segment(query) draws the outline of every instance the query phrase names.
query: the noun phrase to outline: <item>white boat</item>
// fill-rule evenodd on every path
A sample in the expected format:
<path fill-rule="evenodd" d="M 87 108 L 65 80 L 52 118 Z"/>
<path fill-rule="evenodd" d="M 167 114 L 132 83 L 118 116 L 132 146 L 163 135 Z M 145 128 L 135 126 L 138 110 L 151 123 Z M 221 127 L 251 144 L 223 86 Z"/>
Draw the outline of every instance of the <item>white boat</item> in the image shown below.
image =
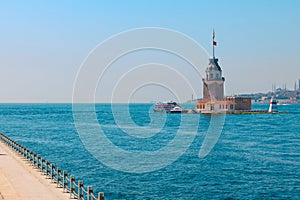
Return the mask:
<path fill-rule="evenodd" d="M 181 113 L 185 110 L 183 108 L 179 106 L 175 106 L 175 107 L 169 110 L 168 113 Z"/>
<path fill-rule="evenodd" d="M 179 106 L 176 102 L 170 101 L 169 102 L 163 103 L 156 103 L 154 106 L 153 111 L 156 112 L 170 112 L 170 110 L 177 106 Z"/>

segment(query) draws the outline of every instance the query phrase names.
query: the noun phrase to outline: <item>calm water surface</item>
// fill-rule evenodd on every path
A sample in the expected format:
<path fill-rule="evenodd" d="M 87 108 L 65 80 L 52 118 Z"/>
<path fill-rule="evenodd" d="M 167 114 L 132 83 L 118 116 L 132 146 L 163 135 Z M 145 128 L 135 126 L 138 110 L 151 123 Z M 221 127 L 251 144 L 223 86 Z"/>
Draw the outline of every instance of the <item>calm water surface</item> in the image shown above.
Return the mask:
<path fill-rule="evenodd" d="M 84 147 L 79 137 L 74 124 L 71 104 L 0 104 L 0 131 L 15 140 L 55 163 L 85 181 L 85 185 L 93 185 L 95 191 L 104 191 L 106 199 L 229 199 L 256 199 L 260 198 L 269 199 L 300 199 L 300 105 L 279 105 L 279 110 L 288 112 L 288 114 L 271 114 L 227 115 L 221 136 L 218 142 L 212 151 L 207 157 L 200 159 L 198 155 L 210 121 L 210 116 L 203 115 L 199 116 L 199 125 L 197 133 L 186 133 L 195 135 L 193 142 L 180 158 L 170 165 L 157 171 L 139 174 L 122 172 L 109 168 L 93 157 Z M 160 115 L 167 120 L 161 132 L 150 138 L 132 138 L 118 128 L 114 120 L 110 104 L 98 104 L 96 107 L 98 120 L 103 126 L 107 137 L 116 145 L 126 150 L 156 150 L 161 148 L 174 138 L 180 123 L 180 115 Z M 149 114 L 152 104 L 130 104 L 131 119 L 139 126 L 147 126 L 151 121 Z M 269 105 L 253 105 L 254 109 L 267 109 Z M 128 105 L 117 105 L 120 109 L 119 116 L 123 115 L 121 108 Z"/>

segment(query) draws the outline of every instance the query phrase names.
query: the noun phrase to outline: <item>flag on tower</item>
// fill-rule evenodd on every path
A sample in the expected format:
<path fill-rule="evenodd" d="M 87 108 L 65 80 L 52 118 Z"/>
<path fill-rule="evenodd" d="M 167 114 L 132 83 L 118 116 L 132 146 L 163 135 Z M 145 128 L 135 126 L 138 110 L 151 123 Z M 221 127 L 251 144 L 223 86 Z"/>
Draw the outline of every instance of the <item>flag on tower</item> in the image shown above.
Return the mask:
<path fill-rule="evenodd" d="M 213 28 L 212 39 L 213 37 L 213 46 L 216 46 L 218 44 L 216 43 L 218 42 L 214 41 L 215 36 L 215 32 Z"/>

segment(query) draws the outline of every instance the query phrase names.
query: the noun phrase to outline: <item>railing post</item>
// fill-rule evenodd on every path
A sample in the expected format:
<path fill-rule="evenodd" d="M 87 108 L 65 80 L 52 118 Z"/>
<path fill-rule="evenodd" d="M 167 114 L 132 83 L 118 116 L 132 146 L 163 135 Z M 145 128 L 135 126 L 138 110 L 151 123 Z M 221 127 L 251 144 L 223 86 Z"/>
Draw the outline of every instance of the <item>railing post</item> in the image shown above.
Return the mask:
<path fill-rule="evenodd" d="M 72 197 L 73 192 L 74 194 L 74 190 L 73 183 L 75 182 L 75 178 L 72 174 L 70 177 L 70 200 Z"/>
<path fill-rule="evenodd" d="M 104 200 L 104 193 L 102 192 L 98 192 L 98 196 L 97 200 Z"/>
<path fill-rule="evenodd" d="M 15 144 L 16 150 L 16 152 L 19 153 L 19 144 L 17 143 Z"/>
<path fill-rule="evenodd" d="M 23 156 L 24 158 L 25 156 L 25 149 L 22 145 L 22 148 L 20 149 L 22 149 L 21 153 Z"/>
<path fill-rule="evenodd" d="M 19 143 L 18 148 L 18 152 L 19 154 L 23 151 L 21 151 L 22 147 Z"/>
<path fill-rule="evenodd" d="M 39 154 L 37 157 L 37 166 L 39 170 L 41 167 L 41 156 Z"/>
<path fill-rule="evenodd" d="M 84 184 L 82 180 L 79 180 L 78 183 L 78 200 L 79 200 L 84 197 L 81 191 L 82 191 L 82 189 L 84 186 Z"/>
<path fill-rule="evenodd" d="M 45 160 L 43 157 L 41 160 L 41 170 L 42 174 L 44 174 L 45 168 Z"/>
<path fill-rule="evenodd" d="M 35 157 L 34 152 L 31 151 L 30 154 L 30 160 L 31 164 L 33 164 L 34 167 L 34 159 Z"/>
<path fill-rule="evenodd" d="M 16 152 L 16 143 L 12 140 L 13 151 L 14 149 Z"/>
<path fill-rule="evenodd" d="M 50 174 L 49 168 L 50 162 L 48 161 L 46 161 L 46 176 L 49 176 Z"/>
<path fill-rule="evenodd" d="M 18 153 L 21 154 L 22 152 L 22 147 L 23 149 L 22 145 L 18 145 Z"/>
<path fill-rule="evenodd" d="M 93 187 L 92 186 L 88 186 L 87 191 L 88 189 L 87 194 L 87 200 L 90 200 L 91 194 L 93 194 Z"/>
<path fill-rule="evenodd" d="M 61 179 L 61 173 L 60 175 L 61 171 L 61 168 L 59 167 L 57 167 L 56 172 L 57 177 L 56 175 L 57 179 L 57 187 L 60 187 L 59 183 Z"/>
<path fill-rule="evenodd" d="M 17 143 L 16 142 L 12 143 L 14 144 L 14 150 L 17 151 Z"/>
<path fill-rule="evenodd" d="M 30 160 L 31 164 L 35 165 L 34 164 L 34 159 L 35 157 L 34 152 L 31 151 L 30 154 Z"/>
<path fill-rule="evenodd" d="M 27 153 L 26 158 L 28 160 L 30 160 L 30 150 L 27 149 L 26 152 L 27 152 L 26 155 Z"/>
<path fill-rule="evenodd" d="M 23 156 L 26 160 L 27 154 L 27 148 L 24 147 L 23 152 Z"/>
<path fill-rule="evenodd" d="M 55 172 L 55 168 L 56 168 L 54 164 L 51 163 L 50 165 L 51 167 L 50 172 L 51 170 L 51 182 L 53 182 L 53 177 L 54 179 L 55 174 L 52 173 Z"/>
<path fill-rule="evenodd" d="M 66 170 L 64 171 L 63 172 L 62 184 L 63 186 L 63 192 L 65 192 L 65 189 L 68 184 L 67 178 L 68 176 L 68 171 Z"/>

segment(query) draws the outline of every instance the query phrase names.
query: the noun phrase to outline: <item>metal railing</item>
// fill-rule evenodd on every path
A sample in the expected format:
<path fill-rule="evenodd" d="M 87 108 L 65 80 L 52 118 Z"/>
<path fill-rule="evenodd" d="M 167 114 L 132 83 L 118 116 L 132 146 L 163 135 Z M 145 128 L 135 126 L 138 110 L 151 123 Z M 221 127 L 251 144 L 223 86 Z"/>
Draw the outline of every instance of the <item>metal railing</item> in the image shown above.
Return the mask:
<path fill-rule="evenodd" d="M 97 198 L 94 194 L 94 190 L 92 186 L 87 186 L 85 189 L 83 180 L 76 180 L 75 175 L 69 175 L 68 171 L 61 168 L 52 163 L 41 156 L 37 154 L 23 146 L 19 144 L 2 133 L 0 133 L 0 138 L 5 144 L 11 148 L 20 155 L 22 155 L 25 159 L 29 161 L 32 166 L 40 171 L 44 175 L 50 179 L 51 179 L 51 183 L 56 184 L 56 188 L 62 188 L 63 192 L 70 193 L 70 198 L 81 200 L 104 200 L 104 192 L 98 192 Z"/>

